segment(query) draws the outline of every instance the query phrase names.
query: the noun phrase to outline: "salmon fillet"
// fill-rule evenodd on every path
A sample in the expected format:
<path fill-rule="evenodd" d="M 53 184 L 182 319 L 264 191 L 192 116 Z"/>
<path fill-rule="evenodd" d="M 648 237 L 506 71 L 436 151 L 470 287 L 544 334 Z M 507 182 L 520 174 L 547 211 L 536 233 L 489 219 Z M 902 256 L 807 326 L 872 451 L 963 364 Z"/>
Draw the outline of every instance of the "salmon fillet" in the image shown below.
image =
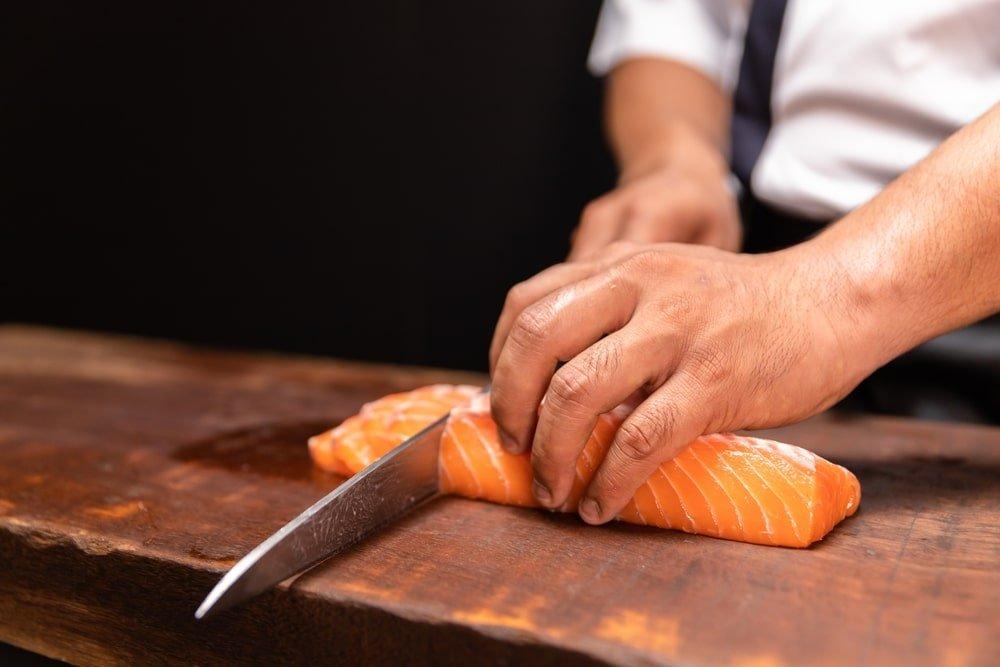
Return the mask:
<path fill-rule="evenodd" d="M 824 537 L 836 524 L 856 511 L 860 501 L 860 485 L 853 473 L 804 449 L 779 442 L 730 434 L 700 436 L 675 458 L 664 463 L 637 491 L 617 518 L 629 522 L 752 543 L 804 548 Z M 324 469 L 350 476 L 447 412 L 453 410 L 442 436 L 439 462 L 442 491 L 456 495 L 523 507 L 538 507 L 531 493 L 532 472 L 529 454 L 513 455 L 502 449 L 489 409 L 488 396 L 479 395 L 476 387 L 437 385 L 386 397 L 364 406 L 358 415 L 308 441 L 313 460 Z M 631 406 L 623 406 L 601 416 L 576 465 L 576 477 L 570 497 L 560 510 L 573 512 Z"/>

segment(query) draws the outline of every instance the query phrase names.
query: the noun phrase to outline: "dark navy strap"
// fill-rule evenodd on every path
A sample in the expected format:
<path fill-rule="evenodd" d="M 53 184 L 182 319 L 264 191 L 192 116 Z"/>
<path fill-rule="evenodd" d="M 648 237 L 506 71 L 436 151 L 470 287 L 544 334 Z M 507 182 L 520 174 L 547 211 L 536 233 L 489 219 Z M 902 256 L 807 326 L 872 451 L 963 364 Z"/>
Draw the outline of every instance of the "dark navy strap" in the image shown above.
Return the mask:
<path fill-rule="evenodd" d="M 753 0 L 748 20 L 743 56 L 740 65 L 739 76 L 733 99 L 733 113 L 731 128 L 732 169 L 744 187 L 749 188 L 751 172 L 760 154 L 771 125 L 771 95 L 776 53 L 787 0 Z"/>

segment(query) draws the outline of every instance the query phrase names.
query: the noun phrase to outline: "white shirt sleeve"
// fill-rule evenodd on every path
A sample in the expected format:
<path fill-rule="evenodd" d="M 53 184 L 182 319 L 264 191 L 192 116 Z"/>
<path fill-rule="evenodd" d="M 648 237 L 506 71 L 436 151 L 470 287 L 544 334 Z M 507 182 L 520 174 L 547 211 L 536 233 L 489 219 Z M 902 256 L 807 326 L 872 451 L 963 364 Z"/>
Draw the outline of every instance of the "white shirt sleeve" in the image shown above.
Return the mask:
<path fill-rule="evenodd" d="M 725 90 L 731 90 L 735 84 L 748 12 L 748 2 L 736 0 L 604 0 L 589 57 L 589 68 L 595 75 L 603 76 L 624 60 L 634 57 L 660 57 L 681 62 L 697 69 L 715 81 Z"/>

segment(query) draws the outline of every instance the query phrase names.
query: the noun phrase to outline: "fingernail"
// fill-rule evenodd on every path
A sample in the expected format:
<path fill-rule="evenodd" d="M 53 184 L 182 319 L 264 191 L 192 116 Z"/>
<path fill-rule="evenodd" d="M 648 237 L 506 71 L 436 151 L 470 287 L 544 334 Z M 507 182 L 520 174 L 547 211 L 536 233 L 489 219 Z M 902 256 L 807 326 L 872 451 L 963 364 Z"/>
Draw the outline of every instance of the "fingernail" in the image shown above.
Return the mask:
<path fill-rule="evenodd" d="M 594 499 L 586 498 L 579 503 L 578 513 L 584 521 L 590 524 L 596 524 L 600 523 L 600 509 L 598 504 Z"/>
<path fill-rule="evenodd" d="M 551 494 L 548 489 L 537 480 L 534 480 L 532 486 L 532 491 L 534 496 L 542 505 L 547 506 L 552 502 Z"/>

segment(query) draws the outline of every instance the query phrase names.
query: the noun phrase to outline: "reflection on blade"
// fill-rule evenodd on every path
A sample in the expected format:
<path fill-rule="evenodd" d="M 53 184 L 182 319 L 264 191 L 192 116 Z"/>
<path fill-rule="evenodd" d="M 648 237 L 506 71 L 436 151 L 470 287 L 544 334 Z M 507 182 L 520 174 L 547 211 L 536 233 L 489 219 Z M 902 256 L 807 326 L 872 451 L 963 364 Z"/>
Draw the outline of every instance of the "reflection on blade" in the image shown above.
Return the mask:
<path fill-rule="evenodd" d="M 246 600 L 348 547 L 438 493 L 438 452 L 446 415 L 347 481 L 267 539 L 237 563 L 220 581 L 201 604 L 195 615 L 200 619 Z"/>

